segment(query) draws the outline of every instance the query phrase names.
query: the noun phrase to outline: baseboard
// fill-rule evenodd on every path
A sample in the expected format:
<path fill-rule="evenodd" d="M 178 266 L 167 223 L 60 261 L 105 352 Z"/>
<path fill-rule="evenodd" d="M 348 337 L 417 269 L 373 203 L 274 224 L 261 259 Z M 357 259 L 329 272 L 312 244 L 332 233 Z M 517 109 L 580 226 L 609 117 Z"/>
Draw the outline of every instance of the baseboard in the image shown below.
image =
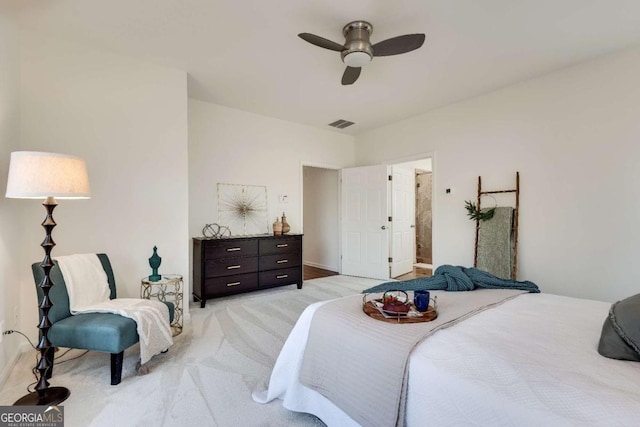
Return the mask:
<path fill-rule="evenodd" d="M 33 350 L 31 346 L 27 342 L 22 342 L 19 346 L 17 351 L 9 360 L 0 374 L 0 388 L 4 387 L 10 375 L 23 353 L 29 350 Z M 4 337 L 5 341 L 8 337 Z"/>
<path fill-rule="evenodd" d="M 308 261 L 303 261 L 303 265 L 322 269 L 336 272 L 340 270 L 337 267 L 333 266 L 329 266 L 322 264 L 312 262 Z"/>

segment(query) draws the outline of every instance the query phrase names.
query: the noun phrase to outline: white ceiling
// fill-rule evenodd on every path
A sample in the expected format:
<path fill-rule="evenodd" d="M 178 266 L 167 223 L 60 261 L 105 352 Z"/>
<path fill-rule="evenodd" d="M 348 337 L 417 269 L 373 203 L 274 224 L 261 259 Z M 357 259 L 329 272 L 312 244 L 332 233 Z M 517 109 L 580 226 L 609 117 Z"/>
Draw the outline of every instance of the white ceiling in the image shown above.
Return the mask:
<path fill-rule="evenodd" d="M 327 124 L 337 119 L 353 120 L 357 124 L 340 132 L 356 134 L 454 102 L 481 94 L 607 53 L 640 44 L 640 0 L 247 0 L 0 0 L 0 11 L 14 18 L 20 25 L 59 38 L 72 39 L 118 53 L 188 71 L 190 97 L 256 113 L 328 129 Z M 373 23 L 372 43 L 405 33 L 426 33 L 426 42 L 422 48 L 404 55 L 376 58 L 364 68 L 358 81 L 353 86 L 341 86 L 340 81 L 344 67 L 337 53 L 308 44 L 296 36 L 301 32 L 308 32 L 342 43 L 342 26 L 359 18 Z"/>

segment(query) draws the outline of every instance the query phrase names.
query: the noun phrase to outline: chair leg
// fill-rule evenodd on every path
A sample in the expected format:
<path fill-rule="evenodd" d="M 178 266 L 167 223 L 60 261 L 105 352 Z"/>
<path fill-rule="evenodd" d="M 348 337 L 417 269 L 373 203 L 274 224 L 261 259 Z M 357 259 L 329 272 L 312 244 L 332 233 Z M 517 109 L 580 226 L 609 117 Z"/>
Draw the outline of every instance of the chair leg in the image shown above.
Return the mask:
<path fill-rule="evenodd" d="M 124 351 L 118 353 L 111 353 L 111 385 L 118 385 L 121 381 L 123 362 Z"/>

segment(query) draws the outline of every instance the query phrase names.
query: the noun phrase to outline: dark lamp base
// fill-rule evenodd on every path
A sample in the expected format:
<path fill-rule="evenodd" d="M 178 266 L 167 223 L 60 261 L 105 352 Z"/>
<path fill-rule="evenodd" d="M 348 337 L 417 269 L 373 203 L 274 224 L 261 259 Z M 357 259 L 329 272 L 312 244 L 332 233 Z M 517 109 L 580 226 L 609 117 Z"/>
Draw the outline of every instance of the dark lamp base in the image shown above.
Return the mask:
<path fill-rule="evenodd" d="M 40 398 L 38 392 L 32 392 L 18 399 L 13 405 L 18 406 L 54 405 L 57 405 L 66 400 L 70 395 L 70 391 L 64 387 L 49 387 L 45 390 L 43 398 Z"/>

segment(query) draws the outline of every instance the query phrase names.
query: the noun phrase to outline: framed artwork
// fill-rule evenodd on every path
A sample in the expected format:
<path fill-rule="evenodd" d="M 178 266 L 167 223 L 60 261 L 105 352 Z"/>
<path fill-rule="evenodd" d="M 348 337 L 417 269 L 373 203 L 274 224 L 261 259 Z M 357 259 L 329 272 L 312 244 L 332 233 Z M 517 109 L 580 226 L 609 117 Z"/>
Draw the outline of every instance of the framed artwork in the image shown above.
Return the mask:
<path fill-rule="evenodd" d="M 228 227 L 232 235 L 236 236 L 262 234 L 269 234 L 269 220 L 268 215 L 267 192 L 266 186 L 246 185 L 217 183 L 218 209 L 218 223 Z"/>

